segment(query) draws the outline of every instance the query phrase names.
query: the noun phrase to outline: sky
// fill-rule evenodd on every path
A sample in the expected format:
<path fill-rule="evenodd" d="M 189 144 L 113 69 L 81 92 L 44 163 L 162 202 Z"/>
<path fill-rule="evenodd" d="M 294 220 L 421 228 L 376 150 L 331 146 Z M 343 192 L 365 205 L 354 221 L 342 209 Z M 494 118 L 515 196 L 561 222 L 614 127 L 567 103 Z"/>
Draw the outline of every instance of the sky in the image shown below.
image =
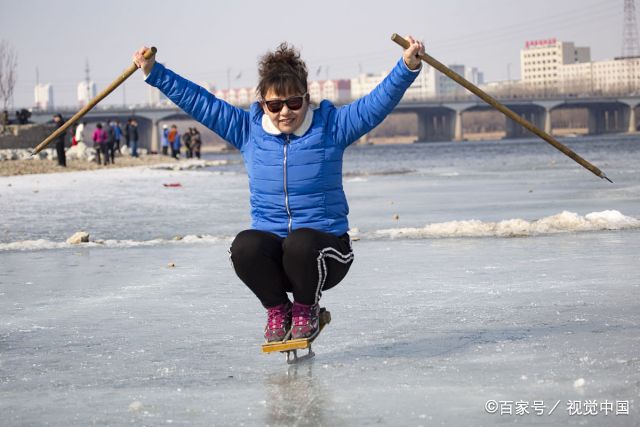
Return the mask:
<path fill-rule="evenodd" d="M 76 106 L 76 85 L 84 79 L 86 61 L 90 66 L 90 74 L 100 91 L 130 65 L 133 52 L 141 46 L 157 46 L 157 59 L 178 73 L 198 83 L 204 82 L 226 89 L 228 76 L 232 87 L 255 86 L 258 58 L 284 40 L 299 48 L 308 66 L 310 79 L 351 78 L 362 72 L 375 73 L 390 69 L 401 55 L 401 48 L 389 39 L 393 33 L 410 34 L 423 40 L 430 54 L 445 64 L 457 63 L 477 67 L 484 72 L 486 82 L 520 77 L 519 53 L 526 41 L 553 38 L 591 47 L 592 60 L 610 59 L 621 54 L 624 0 L 430 0 L 393 2 L 352 0 L 293 1 L 145 0 L 78 1 L 74 0 L 0 0 L 0 38 L 9 41 L 18 55 L 18 79 L 14 96 L 13 108 L 32 107 L 37 68 L 40 83 L 53 84 L 55 106 Z M 138 73 L 102 102 L 114 105 L 144 103 L 147 99 L 147 87 Z"/>

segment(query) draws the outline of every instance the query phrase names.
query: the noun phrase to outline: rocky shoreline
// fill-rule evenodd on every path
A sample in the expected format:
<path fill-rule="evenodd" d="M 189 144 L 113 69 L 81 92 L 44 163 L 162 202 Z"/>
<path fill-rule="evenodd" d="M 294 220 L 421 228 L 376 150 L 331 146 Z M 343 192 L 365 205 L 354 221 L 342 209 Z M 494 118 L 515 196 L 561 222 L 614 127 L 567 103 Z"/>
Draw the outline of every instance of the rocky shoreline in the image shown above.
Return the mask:
<path fill-rule="evenodd" d="M 171 157 L 155 154 L 149 154 L 143 149 L 139 150 L 141 157 L 131 157 L 127 147 L 121 147 L 121 153 L 116 156 L 115 164 L 103 165 L 98 165 L 95 160 L 95 149 L 79 144 L 66 150 L 66 167 L 62 167 L 57 164 L 57 157 L 54 149 L 46 149 L 32 157 L 30 149 L 8 149 L 0 150 L 0 176 L 9 176 L 80 171 L 142 166 L 147 166 L 155 168 L 177 170 L 195 169 L 223 164 L 226 160 L 200 160 L 196 159 L 182 160 L 177 160 Z"/>

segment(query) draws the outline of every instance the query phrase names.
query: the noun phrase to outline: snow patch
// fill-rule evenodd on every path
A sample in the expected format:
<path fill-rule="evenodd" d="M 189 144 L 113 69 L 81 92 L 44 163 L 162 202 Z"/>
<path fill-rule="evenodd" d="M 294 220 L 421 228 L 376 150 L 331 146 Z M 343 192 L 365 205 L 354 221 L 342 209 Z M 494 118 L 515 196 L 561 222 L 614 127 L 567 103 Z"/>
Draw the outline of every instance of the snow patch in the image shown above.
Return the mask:
<path fill-rule="evenodd" d="M 368 182 L 368 179 L 361 177 L 355 177 L 351 178 L 348 178 L 344 179 L 344 182 L 349 183 Z"/>
<path fill-rule="evenodd" d="M 451 221 L 440 223 L 428 224 L 422 228 L 398 228 L 379 230 L 375 232 L 376 236 L 394 238 L 433 238 L 456 237 L 520 237 L 569 232 L 576 232 L 610 230 L 636 229 L 640 228 L 640 220 L 632 217 L 626 216 L 615 210 L 607 210 L 600 212 L 595 212 L 582 216 L 572 212 L 564 211 L 559 214 L 532 221 L 521 219 L 512 219 L 495 222 L 485 222 L 478 220 Z"/>
<path fill-rule="evenodd" d="M 157 246 L 157 245 L 170 244 L 211 243 L 233 239 L 227 236 L 197 235 L 188 235 L 178 239 L 154 239 L 142 241 L 130 240 L 117 240 L 113 239 L 92 241 L 79 245 L 66 242 L 58 242 L 44 239 L 19 241 L 6 243 L 0 243 L 0 251 L 27 251 L 57 249 L 84 247 L 133 248 L 134 247 Z"/>
<path fill-rule="evenodd" d="M 230 162 L 227 160 L 202 160 L 190 159 L 188 160 L 181 161 L 178 163 L 168 163 L 151 166 L 148 168 L 155 170 L 166 170 L 179 171 L 199 169 L 209 167 L 225 165 Z"/>

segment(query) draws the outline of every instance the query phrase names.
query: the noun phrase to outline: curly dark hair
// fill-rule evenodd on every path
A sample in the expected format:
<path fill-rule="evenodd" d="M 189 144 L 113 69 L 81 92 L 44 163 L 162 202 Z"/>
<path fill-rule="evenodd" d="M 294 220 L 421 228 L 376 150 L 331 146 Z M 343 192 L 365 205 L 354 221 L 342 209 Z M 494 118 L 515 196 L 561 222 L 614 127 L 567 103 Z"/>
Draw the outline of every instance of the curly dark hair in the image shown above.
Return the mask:
<path fill-rule="evenodd" d="M 307 81 L 308 73 L 306 65 L 303 60 L 301 60 L 299 51 L 285 42 L 282 42 L 274 52 L 268 52 L 260 58 L 258 69 L 259 75 L 259 81 L 256 91 L 256 96 L 260 99 L 264 99 L 269 89 L 273 89 L 278 95 L 283 96 L 295 95 L 307 93 Z"/>

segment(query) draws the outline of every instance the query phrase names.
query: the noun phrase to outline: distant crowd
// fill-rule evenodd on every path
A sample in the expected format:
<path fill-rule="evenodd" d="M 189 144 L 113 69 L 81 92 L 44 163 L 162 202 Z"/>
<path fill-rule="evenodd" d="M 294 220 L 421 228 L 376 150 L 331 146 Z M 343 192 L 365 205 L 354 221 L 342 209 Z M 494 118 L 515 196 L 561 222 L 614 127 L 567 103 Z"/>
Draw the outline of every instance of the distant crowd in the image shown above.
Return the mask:
<path fill-rule="evenodd" d="M 138 148 L 139 137 L 138 122 L 131 117 L 123 127 L 120 122 L 113 120 L 108 120 L 104 123 L 97 123 L 91 137 L 96 154 L 96 163 L 104 165 L 115 164 L 116 154 L 121 154 L 121 142 L 127 147 L 132 157 L 139 157 Z M 201 157 L 202 138 L 196 127 L 190 128 L 184 133 L 180 134 L 176 125 L 169 126 L 165 124 L 162 129 L 161 138 L 162 155 L 169 156 L 179 159 L 183 145 L 185 158 Z M 80 143 L 88 144 L 85 136 L 86 122 L 75 125 L 71 134 L 71 145 L 74 146 Z M 69 141 L 65 132 L 56 139 L 56 148 L 59 166 L 66 167 L 65 141 Z M 60 114 L 56 114 L 53 119 L 56 126 L 60 127 L 64 124 L 64 120 Z"/>
<path fill-rule="evenodd" d="M 175 124 L 170 127 L 164 124 L 161 139 L 162 155 L 169 155 L 169 149 L 171 153 L 171 156 L 177 159 L 179 157 L 181 150 L 181 146 L 184 145 L 186 157 L 189 158 L 197 157 L 199 159 L 201 156 L 201 151 L 202 141 L 200 133 L 195 127 L 191 128 L 181 135 L 178 131 L 177 127 Z"/>
<path fill-rule="evenodd" d="M 126 146 L 131 150 L 131 157 L 139 157 L 138 152 L 138 144 L 139 138 L 138 125 L 135 119 L 130 118 L 123 129 L 118 121 L 107 121 L 104 125 L 98 122 L 92 136 L 93 144 L 96 151 L 96 162 L 101 165 L 101 157 L 104 165 L 110 164 L 115 164 L 115 152 L 121 153 L 120 146 L 123 137 Z M 85 123 L 81 123 L 75 130 L 74 137 L 72 141 L 72 145 L 83 142 L 84 136 L 84 129 Z"/>
<path fill-rule="evenodd" d="M 139 138 L 138 125 L 134 118 L 130 118 L 123 129 L 120 123 L 116 121 L 107 121 L 104 125 L 100 123 L 97 124 L 92 136 L 93 146 L 96 152 L 96 160 L 98 164 L 115 164 L 116 152 L 120 153 L 121 149 L 120 145 L 123 137 L 126 145 L 131 151 L 131 156 L 138 157 L 138 144 Z M 56 145 L 57 157 L 59 166 L 66 167 L 66 161 L 65 144 L 68 138 L 65 131 L 56 138 Z M 74 146 L 81 143 L 86 144 L 87 142 L 85 135 L 86 121 L 75 125 L 71 134 L 71 145 Z M 65 121 L 60 114 L 55 114 L 53 120 L 57 127 L 62 127 Z"/>
<path fill-rule="evenodd" d="M 29 123 L 29 120 L 32 114 L 31 112 L 24 108 L 15 112 L 15 120 L 10 119 L 8 110 L 4 109 L 0 115 L 0 125 L 3 128 L 11 124 L 15 124 L 22 125 Z"/>

